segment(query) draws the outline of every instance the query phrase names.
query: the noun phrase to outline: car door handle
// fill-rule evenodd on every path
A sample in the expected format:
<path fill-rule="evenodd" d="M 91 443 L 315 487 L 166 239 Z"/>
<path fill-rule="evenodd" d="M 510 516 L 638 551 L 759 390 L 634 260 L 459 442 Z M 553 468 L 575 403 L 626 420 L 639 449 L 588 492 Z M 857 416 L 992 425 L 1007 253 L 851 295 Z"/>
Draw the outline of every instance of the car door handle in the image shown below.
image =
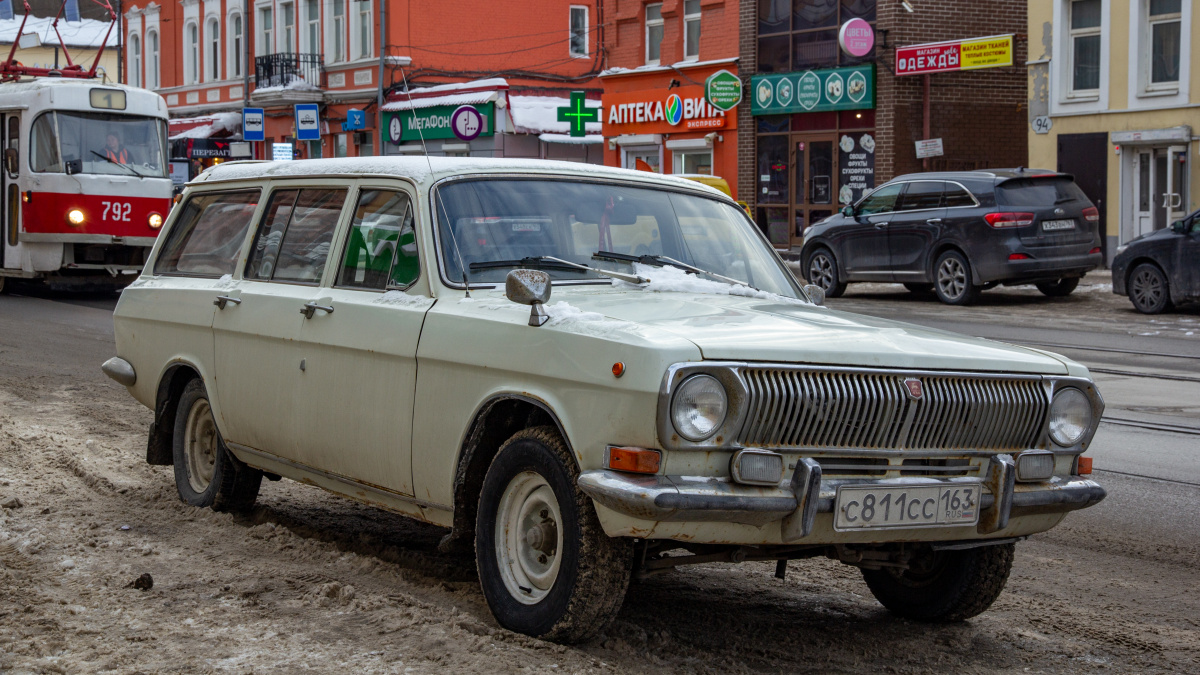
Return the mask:
<path fill-rule="evenodd" d="M 931 219 L 926 219 L 925 223 L 932 224 L 938 224 L 942 222 L 942 218 L 929 218 Z"/>
<path fill-rule="evenodd" d="M 223 310 L 227 303 L 233 303 L 236 305 L 240 305 L 243 301 L 238 298 L 227 296 L 218 296 L 213 302 L 214 305 Z"/>
<path fill-rule="evenodd" d="M 315 302 L 309 302 L 304 305 L 300 311 L 307 319 L 311 319 L 317 309 L 331 315 L 334 311 L 334 307 L 330 306 L 319 305 Z"/>
<path fill-rule="evenodd" d="M 874 227 L 878 229 L 882 229 L 886 227 L 888 225 L 887 221 L 883 221 L 875 223 Z"/>

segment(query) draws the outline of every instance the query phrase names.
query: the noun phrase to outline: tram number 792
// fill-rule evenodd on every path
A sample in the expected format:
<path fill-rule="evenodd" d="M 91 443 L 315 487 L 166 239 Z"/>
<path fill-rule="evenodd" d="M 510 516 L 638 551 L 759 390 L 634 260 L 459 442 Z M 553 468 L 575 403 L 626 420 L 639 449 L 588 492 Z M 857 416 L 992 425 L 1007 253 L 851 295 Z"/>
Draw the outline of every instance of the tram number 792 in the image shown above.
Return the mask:
<path fill-rule="evenodd" d="M 103 201 L 104 209 L 102 220 L 109 220 L 119 222 L 129 222 L 133 204 L 117 202 Z"/>

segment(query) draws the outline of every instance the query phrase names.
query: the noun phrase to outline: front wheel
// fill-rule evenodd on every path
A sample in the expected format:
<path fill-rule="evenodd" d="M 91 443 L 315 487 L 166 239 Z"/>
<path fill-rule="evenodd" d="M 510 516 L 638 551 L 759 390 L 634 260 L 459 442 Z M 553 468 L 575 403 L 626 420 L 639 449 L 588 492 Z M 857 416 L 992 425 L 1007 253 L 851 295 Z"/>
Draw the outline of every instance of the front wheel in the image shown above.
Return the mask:
<path fill-rule="evenodd" d="M 823 289 L 827 298 L 838 298 L 846 291 L 846 283 L 841 281 L 835 259 L 831 251 L 825 248 L 820 248 L 810 255 L 806 266 L 807 274 L 807 281 Z"/>
<path fill-rule="evenodd" d="M 1079 277 L 1074 278 L 1065 278 L 1050 282 L 1037 283 L 1036 286 L 1040 292 L 1049 297 L 1065 297 L 1071 294 L 1077 287 L 1079 283 Z"/>
<path fill-rule="evenodd" d="M 1167 278 L 1160 268 L 1150 263 L 1142 263 L 1133 270 L 1129 277 L 1128 292 L 1131 302 L 1138 311 L 1145 314 L 1156 314 L 1169 310 L 1172 306 Z"/>
<path fill-rule="evenodd" d="M 174 428 L 173 449 L 174 471 L 177 488 L 181 500 L 193 506 L 210 507 L 218 511 L 239 511 L 249 509 L 255 501 L 261 485 L 262 472 L 245 465 L 234 457 L 225 446 L 217 427 L 203 382 L 197 378 L 186 384 L 178 403 Z"/>
<path fill-rule="evenodd" d="M 937 261 L 935 269 L 935 284 L 934 289 L 939 299 L 944 303 L 954 305 L 970 305 L 977 299 L 980 288 L 973 285 L 970 264 L 966 257 L 961 253 L 955 250 L 948 250 L 941 254 Z"/>
<path fill-rule="evenodd" d="M 632 545 L 629 540 L 608 538 L 602 530 L 590 498 L 576 488 L 578 473 L 573 457 L 554 427 L 538 427 L 519 431 L 504 443 L 488 469 L 480 495 L 476 527 L 476 555 L 480 584 L 491 611 L 501 625 L 516 632 L 565 643 L 581 642 L 594 636 L 610 623 L 622 605 L 632 570 Z"/>
<path fill-rule="evenodd" d="M 932 622 L 953 622 L 966 620 L 984 612 L 997 598 L 1005 586 L 1014 559 L 1015 543 L 953 551 L 937 551 L 927 548 L 911 559 L 907 569 L 887 568 L 879 570 L 863 570 L 862 575 L 873 595 L 890 612 L 909 619 Z"/>

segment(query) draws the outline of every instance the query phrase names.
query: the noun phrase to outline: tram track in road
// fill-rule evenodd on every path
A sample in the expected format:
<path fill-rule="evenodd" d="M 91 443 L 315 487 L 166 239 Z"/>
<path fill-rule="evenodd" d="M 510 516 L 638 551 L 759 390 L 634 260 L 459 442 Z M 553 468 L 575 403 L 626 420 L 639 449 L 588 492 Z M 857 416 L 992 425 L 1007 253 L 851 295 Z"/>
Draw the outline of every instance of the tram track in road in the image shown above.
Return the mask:
<path fill-rule="evenodd" d="M 1075 350 L 1115 353 L 1150 357 L 1200 360 L 1200 355 L 1161 353 L 1105 347 L 1031 341 L 1021 340 L 1019 344 L 1031 346 Z M 994 340 L 995 338 L 980 336 L 984 339 Z"/>
<path fill-rule="evenodd" d="M 1193 435 L 1200 435 L 1200 427 L 1184 425 L 1156 422 L 1126 418 L 1108 416 L 1104 416 L 1100 419 L 1102 424 L 1109 424 L 1123 426 L 1140 428 L 1150 430 Z"/>

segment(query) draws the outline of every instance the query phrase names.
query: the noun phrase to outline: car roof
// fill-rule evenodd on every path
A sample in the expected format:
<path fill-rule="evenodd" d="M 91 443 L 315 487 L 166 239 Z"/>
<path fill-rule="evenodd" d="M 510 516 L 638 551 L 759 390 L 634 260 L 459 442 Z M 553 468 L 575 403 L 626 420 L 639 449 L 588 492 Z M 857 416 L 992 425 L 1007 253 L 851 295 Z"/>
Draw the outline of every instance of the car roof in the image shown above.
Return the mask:
<path fill-rule="evenodd" d="M 907 174 L 895 177 L 892 181 L 913 180 L 983 180 L 999 182 L 1016 178 L 1057 177 L 1074 178 L 1070 175 L 1046 169 L 1018 167 L 1016 168 L 1005 168 L 965 171 L 923 172 Z"/>
<path fill-rule="evenodd" d="M 486 174 L 515 174 L 614 179 L 689 190 L 730 199 L 720 191 L 696 181 L 662 174 L 574 162 L 528 159 L 448 157 L 396 156 L 316 159 L 288 161 L 234 161 L 222 163 L 208 169 L 194 180 L 192 184 L 224 181 L 284 178 L 385 176 L 407 178 L 426 188 L 444 178 Z"/>

